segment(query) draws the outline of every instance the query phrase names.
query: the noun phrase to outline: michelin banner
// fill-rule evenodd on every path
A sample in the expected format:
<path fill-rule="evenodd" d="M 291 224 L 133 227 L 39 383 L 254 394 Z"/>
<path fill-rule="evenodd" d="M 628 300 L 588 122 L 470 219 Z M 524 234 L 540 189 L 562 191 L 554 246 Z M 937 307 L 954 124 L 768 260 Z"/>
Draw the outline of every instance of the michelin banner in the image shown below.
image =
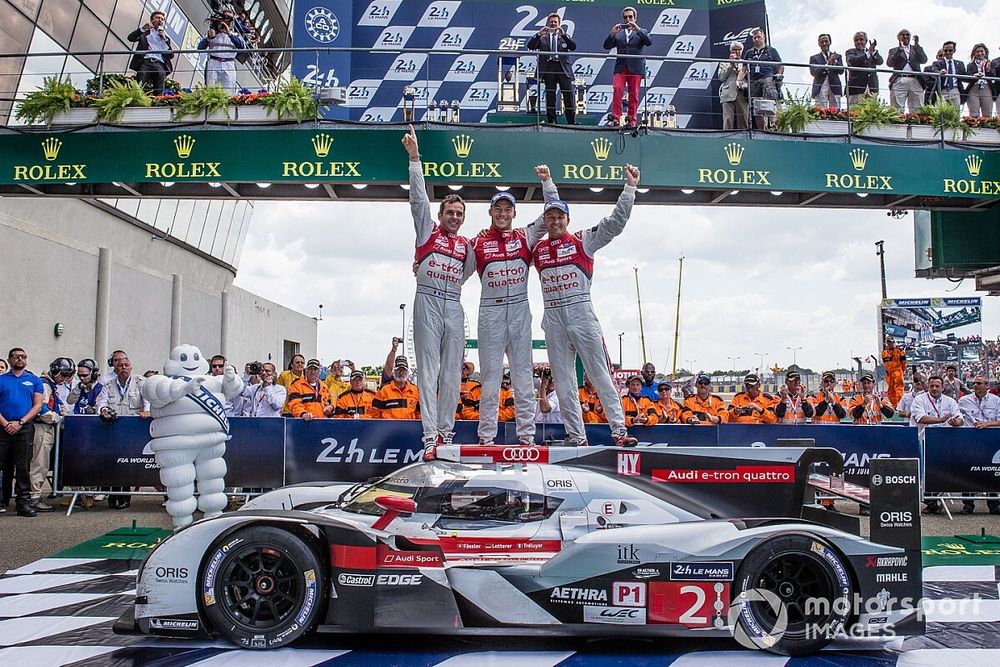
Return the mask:
<path fill-rule="evenodd" d="M 559 13 L 565 30 L 581 53 L 607 53 L 602 44 L 614 25 L 621 22 L 621 10 L 627 3 L 598 0 L 586 3 L 530 3 L 505 0 L 377 0 L 352 3 L 345 0 L 313 0 L 294 3 L 294 47 L 308 50 L 294 53 L 292 73 L 309 84 L 347 87 L 347 104 L 329 109 L 326 117 L 379 122 L 400 121 L 403 87 L 415 87 L 417 119 L 422 120 L 431 101 L 459 104 L 461 122 L 481 122 L 495 107 L 498 85 L 498 56 L 471 52 L 477 50 L 511 50 L 524 53 L 518 60 L 523 95 L 526 74 L 536 68 L 537 56 L 526 51 L 527 42 L 544 26 L 549 12 Z M 767 24 L 764 0 L 665 0 L 638 4 L 637 24 L 648 31 L 653 44 L 644 53 L 678 59 L 670 62 L 647 60 L 643 104 L 675 105 L 679 127 L 708 128 L 721 126 L 715 65 L 698 59 L 728 56 L 728 43 L 737 40 L 750 44 L 750 29 Z M 573 75 L 587 86 L 587 113 L 599 118 L 610 110 L 614 56 L 580 56 L 575 59 Z M 351 47 L 352 51 L 323 51 Z M 526 99 L 521 99 L 521 111 L 526 110 Z"/>
<path fill-rule="evenodd" d="M 880 303 L 881 339 L 880 346 L 884 346 L 884 338 L 891 337 L 895 340 L 896 346 L 904 350 L 909 366 L 929 365 L 936 369 L 944 364 L 953 363 L 961 369 L 979 364 L 982 345 L 982 301 L 980 297 L 952 297 L 948 298 L 885 299 Z"/>

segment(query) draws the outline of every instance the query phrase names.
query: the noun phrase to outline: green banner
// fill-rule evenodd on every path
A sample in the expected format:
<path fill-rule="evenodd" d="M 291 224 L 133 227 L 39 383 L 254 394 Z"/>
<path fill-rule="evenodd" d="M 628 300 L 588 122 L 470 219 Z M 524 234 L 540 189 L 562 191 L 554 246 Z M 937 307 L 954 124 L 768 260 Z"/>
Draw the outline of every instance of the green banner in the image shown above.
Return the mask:
<path fill-rule="evenodd" d="M 657 132 L 637 135 L 595 130 L 548 131 L 519 127 L 465 128 L 436 127 L 418 132 L 426 180 L 454 184 L 532 185 L 536 180 L 532 167 L 541 162 L 549 164 L 556 182 L 601 187 L 622 184 L 624 166 L 631 162 L 642 169 L 641 187 L 727 189 L 820 193 L 825 192 L 985 198 L 1000 197 L 1000 153 L 931 147 L 811 141 L 771 136 L 754 139 Z M 0 133 L 0 185 L 79 183 L 206 182 L 406 183 L 408 162 L 400 142 L 404 130 L 398 126 L 348 127 L 330 125 L 306 128 L 216 127 L 137 131 L 105 130 L 55 133 Z"/>

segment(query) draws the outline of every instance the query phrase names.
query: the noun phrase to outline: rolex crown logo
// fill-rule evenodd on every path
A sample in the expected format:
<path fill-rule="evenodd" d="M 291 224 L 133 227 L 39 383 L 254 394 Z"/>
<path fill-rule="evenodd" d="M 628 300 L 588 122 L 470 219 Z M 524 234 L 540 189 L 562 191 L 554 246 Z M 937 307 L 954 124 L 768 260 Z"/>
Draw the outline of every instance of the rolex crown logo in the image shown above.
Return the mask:
<path fill-rule="evenodd" d="M 603 137 L 600 137 L 590 142 L 596 159 L 600 161 L 605 161 L 608 157 L 613 143 L 608 139 Z"/>
<path fill-rule="evenodd" d="M 452 142 L 455 149 L 456 155 L 460 158 L 464 158 L 468 157 L 475 139 L 466 134 L 461 134 L 452 138 Z"/>
<path fill-rule="evenodd" d="M 854 170 L 861 171 L 865 169 L 869 155 L 868 152 L 860 148 L 855 148 L 849 153 Z"/>
<path fill-rule="evenodd" d="M 41 143 L 44 157 L 46 161 L 52 161 L 57 158 L 63 143 L 60 139 L 54 137 L 47 138 Z"/>
<path fill-rule="evenodd" d="M 982 165 L 982 158 L 974 154 L 966 157 L 965 160 L 969 174 L 973 177 L 978 177 L 980 173 Z"/>
<path fill-rule="evenodd" d="M 724 148 L 725 153 L 728 160 L 731 165 L 736 166 L 740 165 L 745 151 L 745 149 L 741 144 L 733 142 L 726 145 Z"/>
<path fill-rule="evenodd" d="M 193 149 L 196 140 L 190 135 L 183 134 L 178 136 L 174 139 L 174 143 L 177 155 L 180 158 L 185 158 L 189 157 Z"/>
<path fill-rule="evenodd" d="M 315 152 L 315 155 L 320 158 L 326 158 L 334 140 L 329 134 L 321 133 L 312 137 L 311 141 Z"/>

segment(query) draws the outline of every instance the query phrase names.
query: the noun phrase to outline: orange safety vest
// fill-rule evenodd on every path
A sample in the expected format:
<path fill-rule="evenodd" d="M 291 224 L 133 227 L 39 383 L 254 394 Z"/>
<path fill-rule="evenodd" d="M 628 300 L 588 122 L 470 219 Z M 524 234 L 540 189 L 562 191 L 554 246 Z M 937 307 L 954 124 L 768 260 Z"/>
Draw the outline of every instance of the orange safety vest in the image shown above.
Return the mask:
<path fill-rule="evenodd" d="M 887 399 L 881 399 L 878 395 L 868 398 L 861 394 L 857 394 L 848 407 L 848 413 L 853 418 L 853 423 L 859 425 L 875 425 L 880 424 L 883 420 L 884 416 L 882 410 L 887 409 L 892 413 L 893 407 Z M 856 416 L 860 409 L 860 416 Z"/>
<path fill-rule="evenodd" d="M 369 411 L 369 416 L 374 419 L 419 419 L 419 392 L 417 386 L 408 381 L 401 390 L 395 381 L 391 381 L 377 392 L 373 398 L 371 407 Z"/>
<path fill-rule="evenodd" d="M 312 414 L 314 418 L 325 418 L 324 409 L 331 404 L 329 391 L 325 383 L 318 381 L 316 387 L 312 386 L 303 376 L 293 381 L 288 392 L 288 408 L 293 417 L 298 417 L 307 412 Z"/>
<path fill-rule="evenodd" d="M 512 390 L 501 387 L 499 397 L 499 407 L 498 422 L 507 422 L 514 421 L 516 412 L 513 394 Z"/>
<path fill-rule="evenodd" d="M 715 425 L 711 422 L 705 418 L 710 415 L 721 418 L 721 423 L 725 423 L 729 421 L 729 414 L 722 399 L 713 394 L 710 394 L 708 400 L 703 402 L 696 394 L 685 399 L 684 404 L 683 421 L 686 423 L 692 416 L 698 418 L 698 425 Z"/>
<path fill-rule="evenodd" d="M 350 389 L 339 394 L 336 403 L 334 418 L 369 418 L 368 411 L 372 404 L 375 394 L 372 390 L 366 388 L 359 392 L 354 392 Z"/>
<path fill-rule="evenodd" d="M 812 418 L 812 423 L 826 423 L 837 424 L 841 423 L 841 418 L 836 415 L 833 406 L 827 405 L 826 409 L 822 415 L 819 414 L 818 405 L 824 401 L 821 394 L 816 393 L 809 398 L 810 402 L 817 411 Z M 835 404 L 845 407 L 841 396 L 835 392 L 831 392 L 833 396 Z"/>
<path fill-rule="evenodd" d="M 882 351 L 881 355 L 887 374 L 902 374 L 907 366 L 905 352 L 900 348 L 896 348 L 890 349 L 886 348 Z"/>
<path fill-rule="evenodd" d="M 655 405 L 649 398 L 644 396 L 634 397 L 628 392 L 621 399 L 623 409 L 625 416 L 625 423 L 626 427 L 630 427 L 634 425 L 655 425 L 658 421 L 658 411 Z M 637 423 L 636 420 L 639 414 L 646 414 L 648 421 L 644 423 Z"/>
<path fill-rule="evenodd" d="M 731 422 L 736 423 L 761 424 L 772 424 L 778 420 L 773 411 L 774 399 L 771 395 L 759 391 L 757 396 L 751 399 L 746 391 L 736 394 L 730 404 L 729 412 Z M 755 406 L 762 409 L 762 413 L 752 409 Z M 744 409 L 751 409 L 750 414 L 743 414 Z"/>
<path fill-rule="evenodd" d="M 456 410 L 456 419 L 463 420 L 478 420 L 481 395 L 481 384 L 473 380 L 468 380 L 461 383 L 459 401 Z"/>
<path fill-rule="evenodd" d="M 680 422 L 682 418 L 683 408 L 679 403 L 672 398 L 667 398 L 668 403 L 664 404 L 662 399 L 655 404 L 658 411 L 658 423 L 663 424 L 671 424 Z"/>
<path fill-rule="evenodd" d="M 590 392 L 585 385 L 579 387 L 578 392 L 581 406 L 586 405 L 590 409 L 583 411 L 582 415 L 584 423 L 607 423 L 607 418 L 606 414 L 603 410 L 597 411 L 601 404 L 600 399 L 596 391 Z"/>

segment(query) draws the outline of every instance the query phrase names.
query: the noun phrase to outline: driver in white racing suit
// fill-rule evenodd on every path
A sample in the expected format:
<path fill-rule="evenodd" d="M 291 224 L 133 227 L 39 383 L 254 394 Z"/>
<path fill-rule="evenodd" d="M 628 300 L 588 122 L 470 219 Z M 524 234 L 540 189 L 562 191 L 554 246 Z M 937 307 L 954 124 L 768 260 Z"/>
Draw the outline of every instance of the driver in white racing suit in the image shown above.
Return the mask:
<path fill-rule="evenodd" d="M 413 313 L 414 344 L 418 373 L 417 382 L 423 431 L 424 460 L 435 459 L 436 444 L 451 444 L 461 381 L 460 375 L 465 343 L 464 327 L 465 315 L 460 301 L 462 286 L 475 270 L 475 262 L 468 240 L 457 233 L 465 219 L 465 203 L 459 195 L 449 194 L 441 201 L 436 225 L 432 218 L 415 131 L 410 125 L 409 133 L 401 139 L 409 158 L 409 201 L 416 234 L 415 266 L 416 288 Z"/>
<path fill-rule="evenodd" d="M 626 184 L 611 215 L 601 220 L 596 226 L 572 234 L 567 231 L 569 220 L 569 205 L 562 200 L 545 204 L 543 216 L 548 238 L 538 243 L 533 252 L 534 263 L 539 272 L 544 304 L 544 313 L 542 322 L 549 359 L 565 426 L 567 445 L 587 446 L 575 372 L 575 357 L 579 355 L 586 373 L 597 391 L 608 418 L 614 444 L 618 446 L 634 446 L 638 441 L 627 434 L 621 400 L 611 378 L 610 365 L 600 324 L 591 304 L 591 286 L 595 253 L 622 232 L 630 216 L 640 175 L 639 169 L 629 164 L 625 169 Z"/>
<path fill-rule="evenodd" d="M 535 406 L 532 375 L 531 318 L 527 293 L 527 279 L 532 259 L 532 251 L 545 232 L 541 215 L 524 228 L 513 228 L 513 221 L 516 216 L 516 199 L 506 190 L 493 196 L 489 210 L 492 225 L 470 240 L 482 286 L 478 326 L 481 392 L 478 433 L 480 445 L 494 444 L 498 429 L 499 395 L 505 352 L 508 359 L 515 404 L 516 433 L 520 445 L 534 445 L 535 425 Z M 547 166 L 541 165 L 534 169 L 541 182 L 545 202 L 558 200 L 558 193 Z"/>

